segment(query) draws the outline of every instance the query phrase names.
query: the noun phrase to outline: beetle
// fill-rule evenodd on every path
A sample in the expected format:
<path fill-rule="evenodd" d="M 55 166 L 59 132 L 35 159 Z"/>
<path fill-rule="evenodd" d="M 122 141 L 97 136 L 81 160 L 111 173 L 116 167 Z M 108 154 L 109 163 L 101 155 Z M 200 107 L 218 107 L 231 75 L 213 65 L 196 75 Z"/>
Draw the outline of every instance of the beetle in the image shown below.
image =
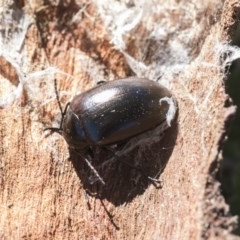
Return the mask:
<path fill-rule="evenodd" d="M 63 111 L 60 104 L 58 94 L 57 96 L 62 116 L 61 122 L 59 128 L 50 127 L 45 129 L 62 135 L 71 149 L 75 149 L 82 156 L 86 155 L 89 149 L 96 146 L 102 148 L 123 142 L 135 136 L 152 129 L 159 125 L 166 123 L 169 112 L 170 106 L 169 102 L 161 100 L 168 98 L 172 100 L 172 94 L 168 89 L 158 83 L 145 78 L 129 77 L 108 82 L 104 82 L 89 90 L 75 96 L 70 103 L 68 103 Z M 104 184 L 104 182 L 85 157 L 86 162 L 100 179 Z"/>

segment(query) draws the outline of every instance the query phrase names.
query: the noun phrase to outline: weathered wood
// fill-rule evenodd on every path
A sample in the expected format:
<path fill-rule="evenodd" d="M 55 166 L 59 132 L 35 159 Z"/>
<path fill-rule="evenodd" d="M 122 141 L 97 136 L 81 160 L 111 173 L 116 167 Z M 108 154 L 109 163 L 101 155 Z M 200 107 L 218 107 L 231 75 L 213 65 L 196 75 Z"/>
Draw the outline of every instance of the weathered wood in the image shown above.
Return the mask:
<path fill-rule="evenodd" d="M 193 1 L 145 1 L 141 9 L 139 3 L 126 5 L 117 1 L 89 1 L 78 4 L 74 1 L 55 3 L 44 5 L 39 1 L 20 2 L 16 5 L 11 5 L 11 1 L 3 2 L 1 21 L 1 33 L 0 105 L 0 140 L 0 194 L 1 198 L 0 233 L 1 239 L 195 239 L 236 239 L 230 233 L 237 219 L 229 216 L 229 211 L 219 190 L 219 183 L 214 179 L 219 166 L 221 144 L 225 133 L 224 124 L 227 119 L 235 110 L 225 104 L 228 98 L 225 93 L 223 80 L 225 79 L 224 67 L 219 50 L 230 38 L 236 24 L 235 14 L 240 8 L 239 1 L 227 0 L 224 4 L 217 1 L 207 0 Z M 42 129 L 53 125 L 57 126 L 56 116 L 60 117 L 54 90 L 54 78 L 57 78 L 58 86 L 61 99 L 64 103 L 77 93 L 94 86 L 97 81 L 124 77 L 132 75 L 145 76 L 154 80 L 161 77 L 160 81 L 172 90 L 178 102 L 178 117 L 172 128 L 167 131 L 164 139 L 148 148 L 137 150 L 126 158 L 138 157 L 156 163 L 156 159 L 165 162 L 166 166 L 161 176 L 162 188 L 158 189 L 150 184 L 136 180 L 137 186 L 133 182 L 134 173 L 125 166 L 126 176 L 119 176 L 116 169 L 108 176 L 102 173 L 109 183 L 105 190 L 101 187 L 91 187 L 88 181 L 89 169 L 80 161 L 72 156 L 72 162 L 68 160 L 69 153 L 64 139 L 56 134 L 48 136 Z M 102 200 L 95 196 L 89 196 L 89 210 L 83 189 L 100 192 Z"/>

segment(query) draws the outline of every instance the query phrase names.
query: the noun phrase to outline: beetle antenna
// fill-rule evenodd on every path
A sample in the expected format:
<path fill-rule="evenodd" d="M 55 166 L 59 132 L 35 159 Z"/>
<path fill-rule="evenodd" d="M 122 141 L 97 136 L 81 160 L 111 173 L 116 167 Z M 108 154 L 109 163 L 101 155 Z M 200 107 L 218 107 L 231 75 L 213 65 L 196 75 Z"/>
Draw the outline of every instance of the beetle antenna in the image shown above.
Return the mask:
<path fill-rule="evenodd" d="M 71 148 L 72 152 L 76 154 L 77 155 L 78 155 L 83 159 L 84 159 L 85 162 L 95 175 L 104 186 L 106 184 L 104 180 L 102 178 L 98 172 L 90 162 L 84 155 L 83 153 L 79 151 L 75 148 Z"/>
<path fill-rule="evenodd" d="M 57 129 L 57 127 L 53 127 L 45 128 L 44 131 L 49 130 L 53 132 L 56 132 L 60 134 L 61 136 L 62 134 L 62 132 L 63 128 L 62 128 L 64 117 L 66 114 L 68 108 L 70 104 L 70 102 L 67 103 L 64 109 L 64 110 L 63 112 L 63 108 L 62 108 L 58 92 L 57 87 L 57 81 L 55 77 L 54 82 L 55 93 L 58 104 L 61 114 L 61 120 L 60 125 Z"/>
<path fill-rule="evenodd" d="M 54 85 L 56 97 L 58 104 L 61 114 L 62 117 L 61 118 L 60 126 L 59 127 L 59 131 L 62 131 L 63 130 L 62 127 L 64 117 L 66 114 L 68 108 L 70 104 L 70 102 L 67 103 L 64 109 L 64 112 L 60 101 L 60 98 L 58 92 L 57 85 L 57 81 L 55 77 L 54 81 Z"/>
<path fill-rule="evenodd" d="M 55 93 L 58 104 L 62 117 L 63 115 L 63 109 L 61 105 L 59 96 L 57 88 L 57 81 L 55 77 L 54 82 Z"/>
<path fill-rule="evenodd" d="M 68 102 L 65 107 L 64 111 L 62 113 L 62 109 L 61 111 L 61 115 L 62 115 L 60 124 L 59 129 L 62 130 L 64 129 L 62 128 L 64 117 L 66 114 L 68 108 L 70 104 L 70 102 Z"/>

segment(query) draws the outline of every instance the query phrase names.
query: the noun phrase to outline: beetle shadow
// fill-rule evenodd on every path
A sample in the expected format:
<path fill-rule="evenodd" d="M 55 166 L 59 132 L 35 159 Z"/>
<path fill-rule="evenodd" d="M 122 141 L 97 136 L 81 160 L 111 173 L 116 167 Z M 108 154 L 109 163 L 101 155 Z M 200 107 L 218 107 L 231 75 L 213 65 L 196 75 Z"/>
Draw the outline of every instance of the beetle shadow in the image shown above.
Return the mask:
<path fill-rule="evenodd" d="M 130 202 L 137 196 L 143 194 L 144 192 L 151 183 L 146 177 L 147 176 L 159 179 L 173 151 L 177 136 L 178 130 L 177 116 L 172 123 L 172 126 L 165 131 L 161 140 L 159 140 L 160 136 L 156 129 L 140 135 L 119 146 L 113 147 L 111 152 L 104 149 L 98 148 L 94 149 L 94 157 L 91 162 L 94 168 L 105 182 L 105 186 L 100 182 L 98 177 L 93 172 L 83 159 L 75 152 L 69 149 L 70 159 L 86 193 L 101 200 L 106 199 L 116 206 Z M 126 162 L 142 170 L 144 174 L 132 167 L 131 167 L 123 162 Z M 112 151 L 114 151 L 118 158 L 114 157 Z"/>

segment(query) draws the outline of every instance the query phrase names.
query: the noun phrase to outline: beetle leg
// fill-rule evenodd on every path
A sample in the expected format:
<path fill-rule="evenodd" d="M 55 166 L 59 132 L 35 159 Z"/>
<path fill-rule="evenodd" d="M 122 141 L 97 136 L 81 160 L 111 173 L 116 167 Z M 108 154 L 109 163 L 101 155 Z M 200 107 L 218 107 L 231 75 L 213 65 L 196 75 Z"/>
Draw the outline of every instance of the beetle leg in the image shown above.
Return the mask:
<path fill-rule="evenodd" d="M 143 170 L 125 161 L 118 156 L 116 154 L 111 148 L 107 147 L 102 147 L 105 149 L 110 152 L 113 156 L 114 157 L 119 161 L 123 163 L 131 168 L 136 170 L 140 172 L 142 176 L 144 176 L 146 178 L 157 188 L 161 187 L 161 181 L 155 178 L 149 176 L 144 173 Z"/>
<path fill-rule="evenodd" d="M 105 184 L 105 182 L 94 167 L 86 157 L 81 153 L 75 149 L 72 149 L 74 152 L 82 157 L 88 166 L 93 172 L 95 175 L 104 186 Z"/>
<path fill-rule="evenodd" d="M 89 197 L 88 193 L 84 190 L 85 202 L 86 200 L 87 205 L 89 210 L 91 210 L 91 206 L 89 202 Z"/>
<path fill-rule="evenodd" d="M 93 166 L 88 159 L 84 157 L 84 161 L 86 162 L 89 167 L 97 177 L 104 186 L 105 184 L 105 183 L 103 179 L 101 177 L 97 171 Z"/>
<path fill-rule="evenodd" d="M 62 135 L 62 129 L 55 127 L 47 127 L 49 128 L 45 128 L 43 131 L 51 130 L 49 131 L 51 131 L 50 134 L 46 135 L 48 136 L 55 132 L 56 132 L 61 135 Z"/>
<path fill-rule="evenodd" d="M 102 205 L 108 216 L 110 221 L 116 229 L 117 230 L 121 229 L 118 227 L 114 221 L 114 217 L 109 211 L 105 205 L 102 199 L 99 199 Z"/>
<path fill-rule="evenodd" d="M 107 82 L 103 80 L 101 80 L 96 83 L 97 85 L 98 86 L 103 84 Z"/>

